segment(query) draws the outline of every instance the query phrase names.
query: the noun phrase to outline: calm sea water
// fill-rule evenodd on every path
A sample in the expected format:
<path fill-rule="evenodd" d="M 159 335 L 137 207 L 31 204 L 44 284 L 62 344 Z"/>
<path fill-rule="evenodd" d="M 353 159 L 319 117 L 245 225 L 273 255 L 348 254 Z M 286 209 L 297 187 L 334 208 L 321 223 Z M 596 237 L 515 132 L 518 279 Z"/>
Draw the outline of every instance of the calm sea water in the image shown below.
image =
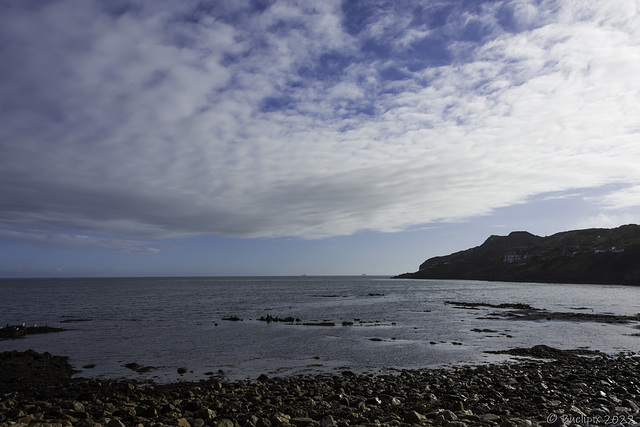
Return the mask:
<path fill-rule="evenodd" d="M 486 363 L 505 359 L 483 351 L 544 344 L 564 349 L 584 347 L 614 354 L 623 351 L 640 352 L 640 331 L 637 324 L 604 324 L 595 322 L 498 320 L 485 318 L 493 309 L 464 310 L 443 303 L 448 300 L 491 303 L 524 303 L 551 311 L 624 314 L 632 315 L 640 312 L 640 287 L 534 284 L 492 282 L 390 279 L 385 277 L 360 276 L 356 277 L 240 277 L 55 279 L 0 279 L 0 324 L 16 324 L 60 326 L 70 330 L 64 332 L 29 336 L 21 339 L 0 341 L 0 351 L 33 349 L 68 356 L 82 376 L 114 378 L 124 377 L 162 381 L 204 379 L 212 372 L 226 379 L 255 378 L 263 373 L 275 376 L 348 370 L 375 373 L 404 368 L 424 368 L 463 363 Z M 266 315 L 298 318 L 307 323 L 334 322 L 337 326 L 311 326 L 261 322 L 257 319 Z M 123 366 L 132 362 L 156 368 L 144 374 L 135 373 Z M 179 367 L 186 367 L 189 372 L 181 377 L 176 372 Z M 244 319 L 240 321 L 222 320 L 232 316 Z M 81 369 L 88 364 L 96 364 L 94 369 Z M 353 326 L 342 326 L 342 322 L 354 322 Z"/>

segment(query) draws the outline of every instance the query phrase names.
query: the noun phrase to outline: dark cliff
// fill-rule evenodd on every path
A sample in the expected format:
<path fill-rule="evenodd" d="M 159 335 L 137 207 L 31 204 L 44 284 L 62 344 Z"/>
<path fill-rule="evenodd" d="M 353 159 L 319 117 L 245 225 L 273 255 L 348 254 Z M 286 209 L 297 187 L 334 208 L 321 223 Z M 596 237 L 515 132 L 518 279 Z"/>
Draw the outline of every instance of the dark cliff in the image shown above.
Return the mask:
<path fill-rule="evenodd" d="M 540 237 L 524 231 L 513 232 L 506 236 L 491 236 L 480 246 L 444 256 L 431 258 L 421 264 L 417 272 L 401 274 L 396 278 L 433 279 L 458 279 L 525 282 L 566 283 L 640 284 L 640 225 L 626 225 L 613 229 L 591 229 L 562 232 L 546 237 Z"/>

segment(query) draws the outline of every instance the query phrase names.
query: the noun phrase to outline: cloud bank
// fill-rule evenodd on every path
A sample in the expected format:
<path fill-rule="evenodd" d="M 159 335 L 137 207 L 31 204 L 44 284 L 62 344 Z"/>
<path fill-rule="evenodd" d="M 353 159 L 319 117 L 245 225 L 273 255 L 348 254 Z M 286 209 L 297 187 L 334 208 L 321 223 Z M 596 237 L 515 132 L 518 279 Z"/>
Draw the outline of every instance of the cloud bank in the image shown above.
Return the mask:
<path fill-rule="evenodd" d="M 639 207 L 640 174 L 640 20 L 637 1 L 375 1 L 182 1 L 107 2 L 72 0 L 46 2 L 10 1 L 0 6 L 0 230 L 0 238 L 76 247 L 85 235 L 88 247 L 133 252 L 156 251 L 139 241 L 209 234 L 246 238 L 291 236 L 314 238 L 351 234 L 365 230 L 394 232 L 434 222 L 455 221 L 489 213 L 542 193 L 617 184 L 623 188 L 600 201 L 607 211 Z"/>

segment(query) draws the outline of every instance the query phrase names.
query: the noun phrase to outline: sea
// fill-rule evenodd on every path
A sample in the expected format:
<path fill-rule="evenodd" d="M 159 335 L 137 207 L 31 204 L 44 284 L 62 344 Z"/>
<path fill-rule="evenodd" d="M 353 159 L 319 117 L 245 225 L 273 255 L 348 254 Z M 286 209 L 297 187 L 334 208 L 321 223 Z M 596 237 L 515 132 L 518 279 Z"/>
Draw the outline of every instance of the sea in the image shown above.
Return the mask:
<path fill-rule="evenodd" d="M 212 377 L 227 381 L 254 379 L 263 374 L 272 377 L 324 374 L 346 371 L 376 375 L 404 370 L 504 362 L 514 358 L 486 352 L 542 344 L 562 349 L 588 348 L 613 355 L 640 352 L 640 330 L 637 322 L 623 323 L 546 319 L 524 320 L 509 314 L 513 309 L 490 307 L 502 304 L 525 304 L 550 312 L 632 315 L 640 314 L 640 287 L 605 285 L 553 284 L 444 280 L 412 280 L 375 276 L 300 276 L 296 277 L 187 277 L 12 279 L 0 279 L 0 324 L 61 327 L 66 331 L 0 341 L 0 351 L 31 349 L 67 357 L 82 377 L 164 382 L 195 381 Z M 489 304 L 475 307 L 445 303 L 449 301 Z M 293 318 L 293 322 L 263 321 L 267 318 Z M 124 365 L 146 367 L 140 373 Z M 186 372 L 179 375 L 178 368 L 186 368 Z"/>

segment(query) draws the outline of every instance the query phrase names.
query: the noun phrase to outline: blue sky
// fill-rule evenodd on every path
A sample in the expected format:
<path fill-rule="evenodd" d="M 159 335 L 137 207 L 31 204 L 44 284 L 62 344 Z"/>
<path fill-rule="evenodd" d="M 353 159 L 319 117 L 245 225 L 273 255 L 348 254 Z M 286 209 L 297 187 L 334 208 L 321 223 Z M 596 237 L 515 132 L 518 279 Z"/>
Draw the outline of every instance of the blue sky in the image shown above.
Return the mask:
<path fill-rule="evenodd" d="M 423 260 L 481 244 L 490 235 L 525 229 L 541 236 L 577 228 L 612 227 L 640 221 L 640 20 L 637 0 L 583 1 L 290 1 L 39 1 L 19 0 L 0 4 L 0 227 L 0 277 L 39 276 L 393 274 L 416 270 Z"/>

